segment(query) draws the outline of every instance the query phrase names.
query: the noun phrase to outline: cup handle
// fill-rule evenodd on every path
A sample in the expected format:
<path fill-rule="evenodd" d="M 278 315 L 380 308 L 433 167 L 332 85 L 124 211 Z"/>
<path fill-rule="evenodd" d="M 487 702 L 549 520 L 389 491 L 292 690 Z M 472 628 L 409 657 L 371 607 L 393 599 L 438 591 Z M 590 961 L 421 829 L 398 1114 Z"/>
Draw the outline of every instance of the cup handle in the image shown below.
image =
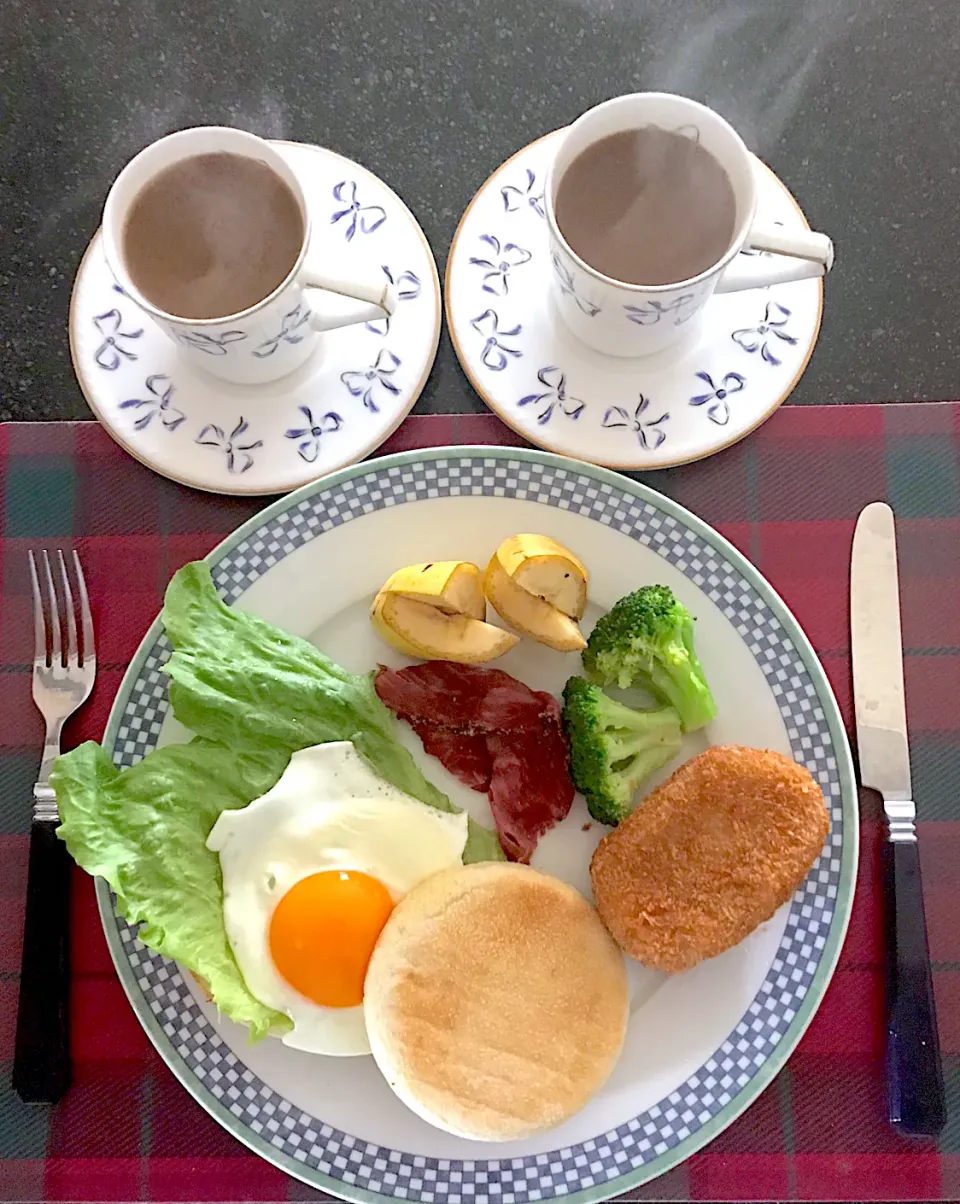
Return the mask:
<path fill-rule="evenodd" d="M 395 291 L 389 283 L 371 277 L 365 280 L 340 278 L 305 269 L 300 277 L 310 308 L 310 325 L 317 331 L 328 331 L 360 323 L 388 318 L 395 312 L 397 301 Z M 352 306 L 338 305 L 331 308 L 328 301 L 324 308 L 323 294 L 333 294 L 359 303 Z"/>
<path fill-rule="evenodd" d="M 745 248 L 774 253 L 774 258 L 745 257 L 738 254 L 721 275 L 715 291 L 719 293 L 732 292 L 824 276 L 832 269 L 834 258 L 833 242 L 826 235 L 805 230 L 791 231 L 756 223 L 751 227 L 744 244 Z"/>

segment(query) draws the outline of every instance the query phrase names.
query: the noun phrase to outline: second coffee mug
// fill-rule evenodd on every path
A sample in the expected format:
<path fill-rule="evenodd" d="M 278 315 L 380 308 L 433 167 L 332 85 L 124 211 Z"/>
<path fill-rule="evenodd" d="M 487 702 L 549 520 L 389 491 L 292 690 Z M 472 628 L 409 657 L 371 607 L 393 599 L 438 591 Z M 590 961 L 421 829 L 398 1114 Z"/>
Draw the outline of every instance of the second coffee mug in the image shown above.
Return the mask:
<path fill-rule="evenodd" d="M 638 93 L 612 99 L 586 112 L 562 134 L 547 180 L 544 200 L 553 270 L 552 293 L 562 319 L 581 340 L 599 352 L 632 358 L 660 351 L 687 333 L 713 293 L 755 288 L 820 276 L 829 271 L 833 262 L 833 244 L 825 234 L 763 226 L 756 216 L 758 196 L 754 160 L 736 131 L 714 111 L 690 99 L 665 93 Z M 573 249 L 557 222 L 557 194 L 566 173 L 582 154 L 618 133 L 651 129 L 690 139 L 708 153 L 726 176 L 732 191 L 732 231 L 714 260 L 690 277 L 659 285 L 634 284 L 598 270 Z M 770 257 L 750 257 L 748 262 L 737 258 L 747 248 L 772 253 Z M 684 233 L 674 221 L 672 238 L 683 239 Z M 588 202 L 582 207 L 582 222 L 591 220 Z M 600 165 L 605 160 L 600 147 L 595 160 Z M 616 181 L 599 181 L 594 186 L 614 185 Z"/>
<path fill-rule="evenodd" d="M 332 272 L 316 265 L 325 252 L 311 226 L 307 204 L 297 177 L 275 148 L 255 135 L 228 127 L 196 127 L 171 134 L 146 147 L 125 166 L 110 189 L 104 208 L 102 235 L 106 260 L 120 288 L 162 327 L 190 361 L 217 376 L 238 384 L 256 384 L 274 380 L 298 368 L 313 351 L 320 332 L 391 316 L 397 303 L 392 288 L 372 274 Z M 144 189 L 168 168 L 194 157 L 224 154 L 253 159 L 270 169 L 291 192 L 302 218 L 302 236 L 294 263 L 282 281 L 266 295 L 239 312 L 214 317 L 192 318 L 166 311 L 150 300 L 132 278 L 124 238 L 131 211 Z M 338 295 L 332 305 L 329 293 Z"/>

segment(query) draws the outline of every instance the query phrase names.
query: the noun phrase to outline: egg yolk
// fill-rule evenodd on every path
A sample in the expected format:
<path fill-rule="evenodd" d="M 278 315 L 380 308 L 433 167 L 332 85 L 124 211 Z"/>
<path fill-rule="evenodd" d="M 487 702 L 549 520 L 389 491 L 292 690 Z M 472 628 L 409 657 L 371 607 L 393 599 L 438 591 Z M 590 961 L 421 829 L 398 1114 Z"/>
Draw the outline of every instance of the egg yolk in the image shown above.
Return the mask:
<path fill-rule="evenodd" d="M 274 910 L 269 926 L 269 945 L 272 959 L 280 975 L 297 991 L 319 1005 L 337 1008 L 356 1006 L 362 1002 L 366 969 L 377 939 L 394 906 L 389 893 L 380 881 L 360 871 L 322 870 L 299 881 L 287 891 Z"/>

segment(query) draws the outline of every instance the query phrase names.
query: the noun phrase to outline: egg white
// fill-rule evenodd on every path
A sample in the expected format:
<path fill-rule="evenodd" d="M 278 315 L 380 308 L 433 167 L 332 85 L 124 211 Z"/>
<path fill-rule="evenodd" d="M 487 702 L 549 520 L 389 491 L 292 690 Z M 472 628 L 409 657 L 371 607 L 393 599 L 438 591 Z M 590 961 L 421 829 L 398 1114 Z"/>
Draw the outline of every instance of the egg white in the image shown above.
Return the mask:
<path fill-rule="evenodd" d="M 370 1053 L 362 1007 L 325 1008 L 306 998 L 283 979 L 274 966 L 269 949 L 269 924 L 275 906 L 297 881 L 324 870 L 359 870 L 382 882 L 396 902 L 421 881 L 446 868 L 460 864 L 467 837 L 467 814 L 444 813 L 417 801 L 378 777 L 350 742 L 337 742 L 314 746 L 294 753 L 284 774 L 271 790 L 242 810 L 223 812 L 208 836 L 207 847 L 219 854 L 223 880 L 223 911 L 227 936 L 249 991 L 263 1003 L 289 1016 L 295 1028 L 281 1039 L 288 1045 L 309 1052 L 341 1056 Z"/>

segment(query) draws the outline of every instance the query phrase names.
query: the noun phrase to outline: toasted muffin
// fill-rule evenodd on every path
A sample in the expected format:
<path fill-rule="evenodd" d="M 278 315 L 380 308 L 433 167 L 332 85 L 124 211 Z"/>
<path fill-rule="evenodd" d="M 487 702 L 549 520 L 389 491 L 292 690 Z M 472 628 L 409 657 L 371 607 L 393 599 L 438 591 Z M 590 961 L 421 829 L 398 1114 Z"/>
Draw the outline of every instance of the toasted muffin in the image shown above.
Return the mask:
<path fill-rule="evenodd" d="M 690 760 L 638 805 L 631 815 L 599 843 L 591 862 L 591 880 L 599 914 L 621 949 L 644 965 L 669 972 L 682 971 L 737 944 L 790 898 L 820 854 L 830 822 L 820 788 L 806 769 L 777 752 L 719 745 Z"/>
<path fill-rule="evenodd" d="M 606 1080 L 621 1050 L 629 1011 L 625 960 L 591 904 L 567 884 L 520 864 L 480 863 L 439 873 L 411 891 L 398 905 L 383 929 L 369 965 L 364 991 L 366 1024 L 374 1057 L 391 1087 L 411 1109 L 433 1125 L 462 1137 L 488 1141 L 518 1140 L 554 1127 L 582 1108 Z"/>

